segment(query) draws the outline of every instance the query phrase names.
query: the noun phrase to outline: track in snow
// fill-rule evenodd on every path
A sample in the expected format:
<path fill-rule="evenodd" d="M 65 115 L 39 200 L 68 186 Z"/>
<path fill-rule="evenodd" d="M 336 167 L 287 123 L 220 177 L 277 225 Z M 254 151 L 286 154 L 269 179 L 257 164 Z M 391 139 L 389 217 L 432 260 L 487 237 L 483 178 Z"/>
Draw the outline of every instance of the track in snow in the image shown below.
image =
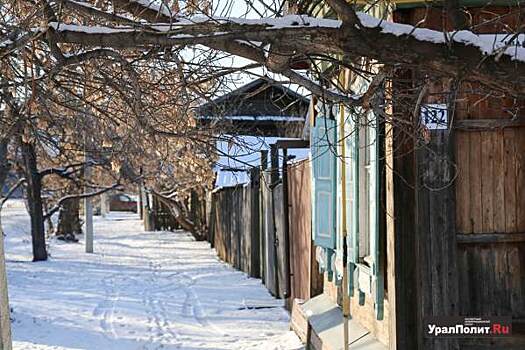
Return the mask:
<path fill-rule="evenodd" d="M 217 259 L 215 253 L 206 242 L 196 242 L 185 232 L 141 232 L 141 223 L 133 215 L 113 215 L 106 219 L 97 218 L 95 222 L 95 254 L 85 254 L 83 244 L 51 243 L 51 260 L 43 263 L 15 262 L 29 258 L 30 246 L 25 233 L 17 229 L 25 224 L 20 222 L 20 213 L 10 216 L 8 212 L 2 218 L 7 234 L 7 252 L 11 302 L 14 310 L 14 329 L 15 349 L 49 350 L 55 349 L 159 350 L 180 349 L 298 349 L 301 343 L 288 331 L 288 316 L 281 306 L 283 302 L 273 299 L 259 281 L 233 269 Z M 267 305 L 272 308 L 255 310 L 245 309 L 250 305 Z"/>

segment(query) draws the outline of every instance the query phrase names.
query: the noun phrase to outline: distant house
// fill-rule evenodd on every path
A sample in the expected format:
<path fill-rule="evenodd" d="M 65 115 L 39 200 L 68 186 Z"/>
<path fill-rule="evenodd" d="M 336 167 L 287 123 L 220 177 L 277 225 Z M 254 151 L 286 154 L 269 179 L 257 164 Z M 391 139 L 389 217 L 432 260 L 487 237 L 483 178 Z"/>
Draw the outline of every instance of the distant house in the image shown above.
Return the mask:
<path fill-rule="evenodd" d="M 309 99 L 286 87 L 269 83 L 265 79 L 259 78 L 233 91 L 200 106 L 196 112 L 198 122 L 202 125 L 211 125 L 218 126 L 221 132 L 238 135 L 247 135 L 301 138 L 304 124 L 309 104 Z"/>
<path fill-rule="evenodd" d="M 217 136 L 217 150 L 219 159 L 216 164 L 216 187 L 231 186 L 249 182 L 248 170 L 261 164 L 261 151 L 270 150 L 270 145 L 283 138 L 290 139 L 302 139 L 307 136 L 304 131 L 309 102 L 307 98 L 284 86 L 272 84 L 261 78 L 249 83 L 233 91 L 200 106 L 196 111 L 196 120 L 202 126 L 208 126 L 212 127 Z M 292 151 L 288 155 L 295 158 L 308 158 L 308 149 L 297 149 Z"/>

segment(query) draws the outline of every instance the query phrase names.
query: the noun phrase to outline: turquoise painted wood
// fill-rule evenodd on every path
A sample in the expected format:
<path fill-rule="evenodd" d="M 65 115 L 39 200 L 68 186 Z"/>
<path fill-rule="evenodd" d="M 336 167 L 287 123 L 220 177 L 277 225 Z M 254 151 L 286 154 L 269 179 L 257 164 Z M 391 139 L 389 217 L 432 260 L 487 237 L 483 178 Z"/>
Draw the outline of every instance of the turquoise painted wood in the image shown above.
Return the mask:
<path fill-rule="evenodd" d="M 346 169 L 346 200 L 345 200 L 347 220 L 346 219 L 347 241 L 347 254 L 348 284 L 349 282 L 348 290 L 350 295 L 354 297 L 354 291 L 356 288 L 356 265 L 359 260 L 359 166 L 359 129 L 358 124 L 354 122 L 352 116 L 349 116 L 344 118 L 347 120 L 345 127 L 346 139 L 345 151 L 346 151 L 345 163 Z"/>
<path fill-rule="evenodd" d="M 346 118 L 348 122 L 345 131 L 347 135 L 346 140 L 346 182 L 347 190 L 345 203 L 347 215 L 348 249 L 348 259 L 347 263 L 349 276 L 349 295 L 354 296 L 357 290 L 360 305 L 364 305 L 366 294 L 374 299 L 375 316 L 379 320 L 383 319 L 384 299 L 384 280 L 380 262 L 381 252 L 379 232 L 380 209 L 380 163 L 379 130 L 377 119 L 373 114 L 369 114 L 365 125 L 361 127 L 350 118 Z M 368 265 L 364 262 L 359 249 L 360 225 L 368 225 L 369 245 Z M 368 193 L 368 217 L 360 218 L 360 208 L 359 203 L 361 192 Z M 368 191 L 364 191 L 360 187 L 360 176 L 368 176 Z M 360 158 L 360 150 L 367 152 L 369 160 L 367 167 Z M 363 127 L 367 137 L 360 139 L 360 132 Z M 367 222 L 360 222 L 360 220 L 367 220 Z"/>
<path fill-rule="evenodd" d="M 337 126 L 335 121 L 322 117 L 317 117 L 315 127 L 313 128 L 311 144 L 312 152 L 313 182 L 314 191 L 313 206 L 314 215 L 313 224 L 313 232 L 315 245 L 325 248 L 334 250 L 336 246 L 336 174 L 337 157 L 336 150 L 336 146 Z"/>

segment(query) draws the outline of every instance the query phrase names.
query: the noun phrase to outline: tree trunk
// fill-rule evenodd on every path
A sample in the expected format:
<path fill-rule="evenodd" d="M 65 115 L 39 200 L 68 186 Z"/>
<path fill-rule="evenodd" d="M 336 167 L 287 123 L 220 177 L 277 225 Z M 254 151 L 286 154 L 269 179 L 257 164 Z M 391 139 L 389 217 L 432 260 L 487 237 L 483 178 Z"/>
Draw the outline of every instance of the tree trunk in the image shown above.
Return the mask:
<path fill-rule="evenodd" d="M 7 280 L 6 273 L 4 249 L 4 233 L 2 229 L 1 220 L 0 223 L 0 349 L 5 350 L 12 350 L 10 312 L 8 298 Z M 5 139 L 0 139 L 0 192 L 3 186 L 10 168 L 7 158 L 7 148 L 9 141 L 6 137 Z M 1 211 L 0 213 L 0 221 L 1 219 Z"/>
<path fill-rule="evenodd" d="M 0 350 L 12 350 L 11 324 L 9 303 L 8 296 L 7 276 L 5 262 L 4 239 L 4 231 L 3 233 L 1 222 L 0 223 Z"/>
<path fill-rule="evenodd" d="M 47 260 L 47 256 L 45 239 L 44 220 L 41 187 L 41 177 L 38 171 L 36 155 L 33 144 L 21 142 L 21 149 L 27 183 L 27 195 L 29 211 L 31 222 L 31 228 L 33 255 L 33 261 L 43 261 Z"/>
<path fill-rule="evenodd" d="M 9 141 L 7 138 L 2 138 L 4 139 L 0 139 L 0 192 L 3 187 L 5 181 L 7 177 L 8 173 L 10 169 L 10 165 L 7 158 L 7 149 Z"/>
<path fill-rule="evenodd" d="M 80 204 L 80 200 L 77 198 L 73 198 L 65 201 L 60 209 L 59 214 L 56 235 L 61 239 L 66 241 L 70 241 L 77 242 L 75 235 L 82 233 L 80 217 L 79 212 Z"/>

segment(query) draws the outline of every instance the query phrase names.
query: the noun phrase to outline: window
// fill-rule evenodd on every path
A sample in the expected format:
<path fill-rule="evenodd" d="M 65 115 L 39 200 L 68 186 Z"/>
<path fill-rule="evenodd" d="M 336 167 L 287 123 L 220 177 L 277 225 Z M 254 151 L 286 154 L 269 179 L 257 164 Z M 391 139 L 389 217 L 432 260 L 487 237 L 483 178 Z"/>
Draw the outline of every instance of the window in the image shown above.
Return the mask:
<path fill-rule="evenodd" d="M 360 123 L 355 122 L 358 117 L 349 114 L 348 121 L 345 126 L 346 140 L 345 148 L 346 184 L 346 202 L 348 242 L 349 290 L 352 296 L 358 294 L 360 303 L 364 304 L 365 297 L 373 297 L 377 318 L 382 320 L 384 292 L 383 273 L 381 263 L 380 224 L 379 226 L 380 210 L 379 205 L 380 167 L 378 155 L 380 151 L 378 133 L 378 127 L 375 116 L 371 113 L 359 115 Z"/>

